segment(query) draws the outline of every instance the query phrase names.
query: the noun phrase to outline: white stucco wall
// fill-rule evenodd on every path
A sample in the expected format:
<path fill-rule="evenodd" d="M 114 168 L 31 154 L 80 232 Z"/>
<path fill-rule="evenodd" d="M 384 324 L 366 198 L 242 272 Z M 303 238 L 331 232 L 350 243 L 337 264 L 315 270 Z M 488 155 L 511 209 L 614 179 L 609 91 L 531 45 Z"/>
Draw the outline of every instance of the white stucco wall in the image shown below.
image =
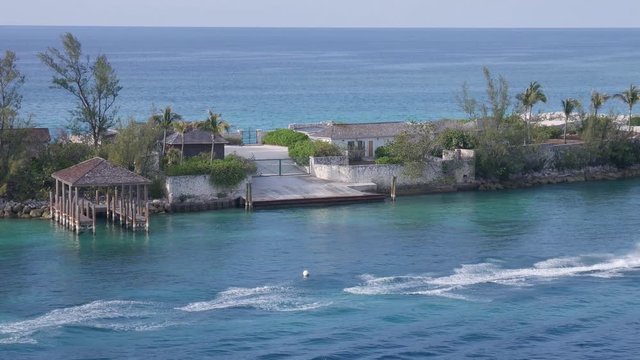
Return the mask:
<path fill-rule="evenodd" d="M 393 176 L 397 176 L 397 187 L 452 185 L 469 183 L 475 180 L 475 165 L 473 153 L 464 152 L 460 159 L 446 160 L 435 158 L 430 159 L 426 164 L 424 172 L 420 178 L 413 178 L 405 175 L 402 165 L 387 164 L 355 165 L 347 165 L 338 157 L 332 157 L 330 161 L 325 158 L 310 158 L 310 174 L 321 179 L 350 183 L 375 183 L 380 191 L 385 191 L 390 188 Z"/>
<path fill-rule="evenodd" d="M 226 198 L 235 198 L 241 195 L 241 191 L 245 188 L 246 180 L 232 189 L 216 187 L 210 183 L 209 175 L 192 175 L 188 176 L 180 176 L 166 177 L 165 186 L 168 197 L 170 203 L 179 202 L 181 197 L 185 197 L 191 201 L 207 201 L 219 199 L 221 194 Z"/>

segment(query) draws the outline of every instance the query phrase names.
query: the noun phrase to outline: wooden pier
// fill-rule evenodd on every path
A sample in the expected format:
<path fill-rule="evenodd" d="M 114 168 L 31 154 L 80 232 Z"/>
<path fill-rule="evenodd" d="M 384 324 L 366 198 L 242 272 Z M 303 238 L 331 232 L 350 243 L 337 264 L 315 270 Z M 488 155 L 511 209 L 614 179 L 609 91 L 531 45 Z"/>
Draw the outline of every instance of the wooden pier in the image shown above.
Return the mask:
<path fill-rule="evenodd" d="M 128 229 L 149 231 L 148 186 L 151 182 L 147 179 L 128 170 L 110 163 L 102 158 L 96 157 L 55 173 L 51 176 L 55 179 L 55 192 L 50 194 L 50 202 L 52 218 L 63 226 L 78 233 L 89 230 L 95 233 L 96 229 L 96 219 L 99 214 L 105 214 L 107 219 Z"/>

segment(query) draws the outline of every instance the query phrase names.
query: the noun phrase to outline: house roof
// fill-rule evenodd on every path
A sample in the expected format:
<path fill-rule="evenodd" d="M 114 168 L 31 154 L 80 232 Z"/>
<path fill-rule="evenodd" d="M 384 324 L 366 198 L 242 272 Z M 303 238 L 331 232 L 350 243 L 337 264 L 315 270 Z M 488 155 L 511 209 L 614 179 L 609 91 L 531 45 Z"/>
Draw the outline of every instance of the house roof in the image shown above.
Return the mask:
<path fill-rule="evenodd" d="M 365 123 L 340 124 L 332 122 L 327 123 L 304 125 L 291 125 L 290 128 L 305 133 L 311 137 L 320 138 L 326 138 L 334 140 L 346 140 L 368 138 L 380 138 L 393 137 L 409 129 L 411 123 L 405 122 L 387 122 Z"/>
<path fill-rule="evenodd" d="M 209 132 L 197 129 L 192 129 L 184 133 L 184 145 L 195 144 L 211 144 L 211 132 Z M 167 145 L 181 145 L 183 140 L 181 134 L 175 132 L 169 135 L 168 134 L 166 141 Z M 217 134 L 215 137 L 215 144 L 224 144 L 229 143 L 223 137 Z"/>
<path fill-rule="evenodd" d="M 115 165 L 100 157 L 95 157 L 67 168 L 53 173 L 52 177 L 69 185 L 79 187 L 104 186 L 139 185 L 151 184 L 151 181 L 141 176 L 122 167 Z"/>

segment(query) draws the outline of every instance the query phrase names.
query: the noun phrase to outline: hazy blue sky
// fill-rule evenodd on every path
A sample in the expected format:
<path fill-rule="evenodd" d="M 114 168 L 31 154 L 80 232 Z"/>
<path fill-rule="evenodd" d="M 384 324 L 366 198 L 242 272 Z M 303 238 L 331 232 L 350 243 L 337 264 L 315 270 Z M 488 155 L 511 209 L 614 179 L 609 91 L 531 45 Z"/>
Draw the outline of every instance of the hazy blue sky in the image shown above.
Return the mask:
<path fill-rule="evenodd" d="M 640 0 L 538 0 L 534 1 L 508 0 L 107 0 L 6 0 L 0 9 L 0 25 L 117 25 L 140 26 L 244 26 L 303 27 L 640 27 Z"/>

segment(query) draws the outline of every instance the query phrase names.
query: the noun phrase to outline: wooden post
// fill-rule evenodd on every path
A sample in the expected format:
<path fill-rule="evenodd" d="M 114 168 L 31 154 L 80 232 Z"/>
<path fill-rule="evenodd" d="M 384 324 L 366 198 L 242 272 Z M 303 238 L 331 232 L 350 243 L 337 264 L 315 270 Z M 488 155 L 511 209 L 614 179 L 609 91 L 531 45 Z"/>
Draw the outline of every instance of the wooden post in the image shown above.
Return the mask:
<path fill-rule="evenodd" d="M 49 193 L 49 208 L 50 214 L 53 214 L 53 195 L 51 190 Z"/>
<path fill-rule="evenodd" d="M 94 216 L 93 215 L 92 222 L 92 231 L 94 235 L 96 232 L 96 223 L 95 208 L 95 204 L 92 205 L 93 209 L 92 211 Z"/>
<path fill-rule="evenodd" d="M 139 207 L 140 201 L 140 185 L 136 185 L 136 215 L 138 215 L 138 211 L 141 211 L 141 208 Z"/>
<path fill-rule="evenodd" d="M 75 191 L 75 200 L 74 198 L 75 207 L 76 215 L 75 213 L 76 228 L 76 232 L 79 233 L 81 224 L 80 221 L 80 213 L 79 202 L 78 193 L 78 189 L 76 186 Z"/>
<path fill-rule="evenodd" d="M 115 189 L 115 193 L 114 195 L 115 197 L 113 205 L 112 220 L 112 224 L 115 224 L 115 218 L 116 216 L 118 203 L 119 199 L 118 194 L 118 190 L 116 186 Z"/>
<path fill-rule="evenodd" d="M 145 230 L 148 234 L 149 230 L 149 202 L 147 201 L 144 203 L 146 204 L 145 215 Z M 146 189 L 146 184 L 145 186 L 145 191 Z"/>
<path fill-rule="evenodd" d="M 251 210 L 253 208 L 252 197 L 252 183 L 247 181 L 246 186 L 245 206 L 246 211 L 247 210 Z"/>
<path fill-rule="evenodd" d="M 396 199 L 396 190 L 397 180 L 397 176 L 394 175 L 392 178 L 391 191 L 391 197 L 392 201 L 395 201 Z"/>
<path fill-rule="evenodd" d="M 65 221 L 66 206 L 65 187 L 66 187 L 64 183 L 62 185 L 62 200 L 60 205 L 61 207 L 61 218 L 59 222 L 61 225 L 66 226 Z"/>

